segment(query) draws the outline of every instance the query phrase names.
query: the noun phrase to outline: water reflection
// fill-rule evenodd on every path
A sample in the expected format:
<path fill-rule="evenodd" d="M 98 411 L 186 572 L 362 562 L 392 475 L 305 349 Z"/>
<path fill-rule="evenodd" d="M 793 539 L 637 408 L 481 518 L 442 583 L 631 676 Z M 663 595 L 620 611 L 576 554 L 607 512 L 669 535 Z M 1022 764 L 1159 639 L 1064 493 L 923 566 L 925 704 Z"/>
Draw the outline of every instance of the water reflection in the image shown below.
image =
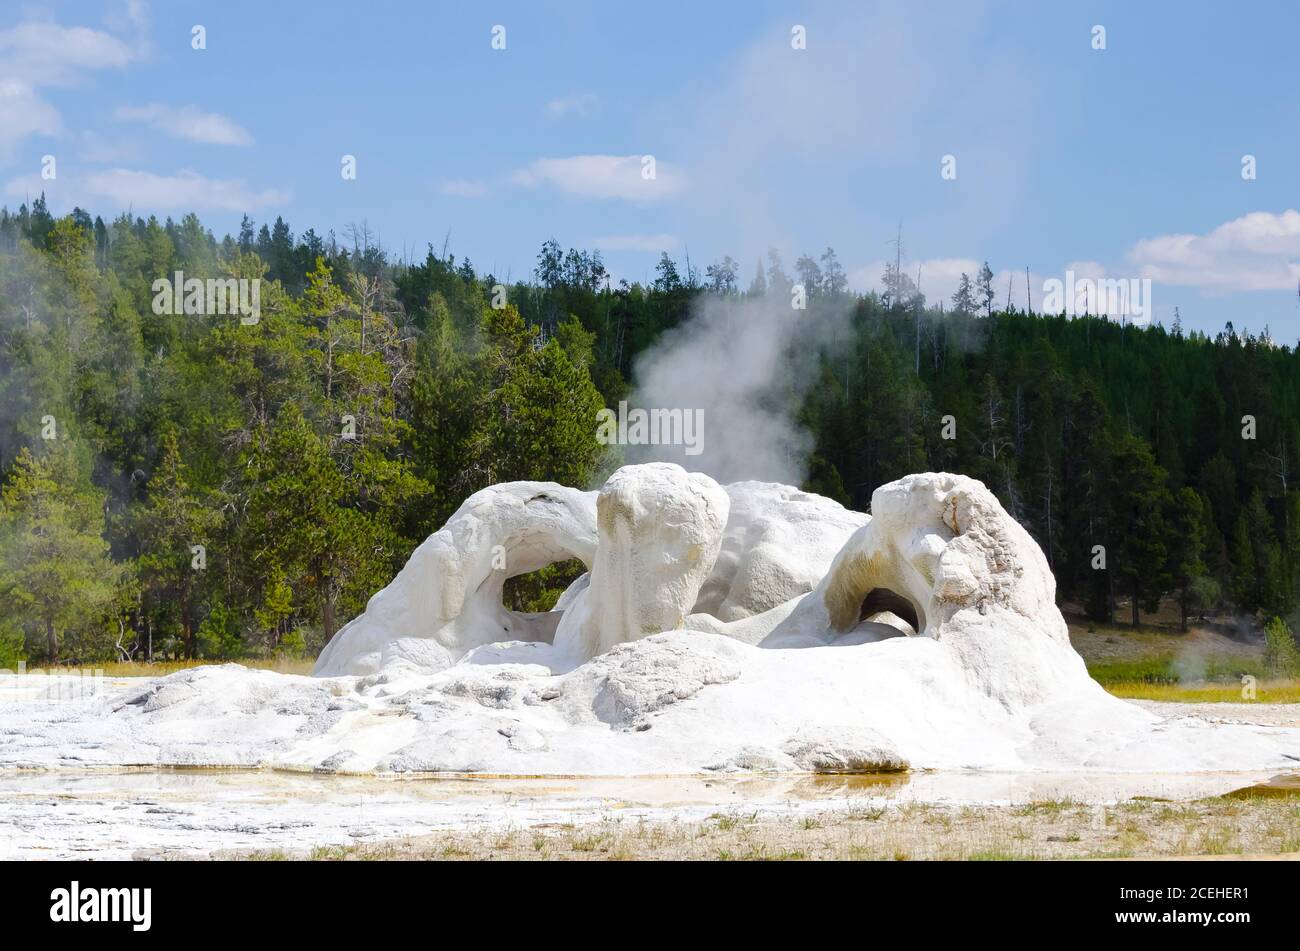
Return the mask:
<path fill-rule="evenodd" d="M 450 804 L 463 801 L 617 802 L 654 808 L 670 808 L 736 802 L 760 805 L 792 802 L 885 801 L 950 804 L 1011 804 L 1050 799 L 1084 802 L 1108 802 L 1137 798 L 1185 800 L 1251 789 L 1300 790 L 1300 773 L 1278 776 L 1272 772 L 1140 773 L 1005 773 L 981 771 L 946 771 L 858 774 L 794 774 L 790 773 L 628 777 L 364 776 L 266 770 L 196 768 L 20 772 L 0 773 L 0 796 L 48 796 L 78 798 L 130 798 L 152 794 L 184 800 L 211 798 L 313 803 L 350 800 L 356 797 Z"/>

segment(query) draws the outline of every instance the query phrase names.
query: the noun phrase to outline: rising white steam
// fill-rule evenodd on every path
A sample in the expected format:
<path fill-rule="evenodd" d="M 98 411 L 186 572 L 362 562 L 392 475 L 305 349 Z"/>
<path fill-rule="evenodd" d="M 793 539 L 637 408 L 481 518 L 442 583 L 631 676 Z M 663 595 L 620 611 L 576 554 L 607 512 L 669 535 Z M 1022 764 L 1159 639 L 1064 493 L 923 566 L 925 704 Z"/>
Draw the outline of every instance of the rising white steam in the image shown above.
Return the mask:
<path fill-rule="evenodd" d="M 668 332 L 636 361 L 634 377 L 637 387 L 629 403 L 633 408 L 702 410 L 702 437 L 697 448 L 679 444 L 627 445 L 627 462 L 674 461 L 690 471 L 702 471 L 723 483 L 755 478 L 798 485 L 805 475 L 814 438 L 797 420 L 799 404 L 815 378 L 816 355 L 842 325 L 852 299 L 837 307 L 821 300 L 805 310 L 794 309 L 789 295 L 772 294 L 745 298 L 701 297 L 688 321 Z"/>

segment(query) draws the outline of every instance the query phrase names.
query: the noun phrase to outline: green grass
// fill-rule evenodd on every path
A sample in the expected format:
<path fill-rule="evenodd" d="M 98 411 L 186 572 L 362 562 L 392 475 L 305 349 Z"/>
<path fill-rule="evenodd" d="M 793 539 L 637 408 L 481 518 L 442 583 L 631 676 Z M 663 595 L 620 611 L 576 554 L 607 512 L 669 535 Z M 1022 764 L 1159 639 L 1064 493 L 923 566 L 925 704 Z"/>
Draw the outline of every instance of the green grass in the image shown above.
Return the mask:
<path fill-rule="evenodd" d="M 1119 681 L 1102 684 L 1112 695 L 1126 699 L 1133 699 L 1203 703 L 1234 702 L 1285 703 L 1300 703 L 1300 680 L 1293 679 L 1260 681 L 1256 685 L 1253 701 L 1243 696 L 1243 689 L 1240 683 L 1153 684 L 1148 682 L 1132 681 Z"/>
<path fill-rule="evenodd" d="M 1067 798 L 1065 799 L 1049 799 L 1037 800 L 1015 807 L 1012 814 L 1021 816 L 1050 815 L 1056 815 L 1068 811 L 1080 808 L 1085 808 L 1086 804 Z"/>
<path fill-rule="evenodd" d="M 1181 663 L 1177 652 L 1165 651 L 1134 659 L 1111 659 L 1088 664 L 1089 674 L 1115 696 L 1132 699 L 1191 702 L 1243 702 L 1241 677 L 1247 674 L 1256 678 L 1255 701 L 1270 703 L 1300 703 L 1300 679 L 1271 676 L 1261 659 L 1228 654 L 1212 655 L 1194 659 L 1184 656 Z M 102 671 L 105 677 L 156 677 L 195 667 L 224 663 L 216 660 L 179 660 L 150 663 L 120 662 L 51 668 L 38 668 L 71 675 Z M 261 658 L 234 661 L 249 668 L 272 670 L 282 673 L 309 675 L 315 663 L 312 659 Z M 735 822 L 734 818 L 722 825 L 724 829 Z"/>
<path fill-rule="evenodd" d="M 71 675 L 89 675 L 102 670 L 104 677 L 156 677 L 195 667 L 219 665 L 229 661 L 201 659 L 197 660 L 159 661 L 152 663 L 118 662 L 72 666 L 42 667 L 28 667 L 29 672 L 38 669 L 51 673 Z M 272 670 L 282 673 L 307 675 L 311 673 L 315 663 L 314 659 L 274 658 L 236 660 L 232 661 L 248 668 Z"/>
<path fill-rule="evenodd" d="M 1180 663 L 1177 653 L 1166 652 L 1135 659 L 1097 661 L 1089 665 L 1088 669 L 1091 676 L 1105 687 L 1113 683 L 1139 683 L 1177 685 L 1191 680 L 1215 683 L 1239 683 L 1242 675 L 1251 675 L 1262 681 L 1270 676 L 1262 662 L 1255 658 L 1227 655 L 1210 655 L 1193 660 L 1188 656 Z"/>
<path fill-rule="evenodd" d="M 1256 677 L 1254 701 L 1258 702 L 1281 703 L 1300 703 L 1300 678 L 1273 676 L 1259 659 L 1229 655 L 1211 655 L 1194 659 L 1184 657 L 1180 663 L 1178 654 L 1167 652 L 1136 659 L 1099 661 L 1088 665 L 1089 674 L 1111 693 L 1122 698 L 1190 702 L 1244 702 L 1242 676 Z"/>

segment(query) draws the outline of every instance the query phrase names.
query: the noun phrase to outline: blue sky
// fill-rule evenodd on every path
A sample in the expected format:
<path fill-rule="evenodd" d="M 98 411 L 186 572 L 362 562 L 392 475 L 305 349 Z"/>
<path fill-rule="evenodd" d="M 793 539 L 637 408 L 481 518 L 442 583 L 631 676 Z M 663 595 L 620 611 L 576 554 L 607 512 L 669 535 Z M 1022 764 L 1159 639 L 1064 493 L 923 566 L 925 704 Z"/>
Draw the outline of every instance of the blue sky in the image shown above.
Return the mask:
<path fill-rule="evenodd" d="M 601 250 L 614 276 L 645 281 L 663 249 L 700 267 L 730 253 L 747 284 L 759 255 L 775 245 L 788 262 L 833 245 L 859 290 L 875 285 L 901 221 L 908 268 L 931 298 L 950 295 L 958 274 L 987 259 L 998 274 L 999 303 L 1014 273 L 1013 302 L 1023 307 L 1025 267 L 1037 302 L 1044 280 L 1065 275 L 1151 278 L 1156 316 L 1167 324 L 1177 305 L 1187 326 L 1216 331 L 1227 320 L 1293 345 L 1300 334 L 1300 73 L 1294 54 L 1300 11 L 1294 3 L 654 3 L 525 2 L 460 5 L 392 0 L 349 2 L 9 2 L 0 16 L 0 196 L 10 208 L 44 188 L 56 212 L 79 204 L 106 218 L 124 209 L 177 217 L 193 209 L 219 234 L 235 230 L 244 210 L 261 223 L 282 214 L 297 233 L 365 222 L 398 255 L 443 245 L 500 276 L 527 274 L 543 239 Z M 357 157 L 356 180 L 339 175 L 344 154 Z M 206 27 L 206 50 L 190 48 L 195 24 Z M 957 160 L 954 181 L 940 175 L 945 154 Z M 795 25 L 806 27 L 806 49 L 791 48 Z M 505 50 L 492 49 L 493 26 L 505 26 Z M 1245 155 L 1255 156 L 1256 179 L 1242 180 Z M 56 179 L 40 177 L 46 155 L 56 158 Z M 645 155 L 654 156 L 655 179 L 640 175 Z M 1093 49 L 1097 25 L 1105 27 L 1105 50 Z"/>

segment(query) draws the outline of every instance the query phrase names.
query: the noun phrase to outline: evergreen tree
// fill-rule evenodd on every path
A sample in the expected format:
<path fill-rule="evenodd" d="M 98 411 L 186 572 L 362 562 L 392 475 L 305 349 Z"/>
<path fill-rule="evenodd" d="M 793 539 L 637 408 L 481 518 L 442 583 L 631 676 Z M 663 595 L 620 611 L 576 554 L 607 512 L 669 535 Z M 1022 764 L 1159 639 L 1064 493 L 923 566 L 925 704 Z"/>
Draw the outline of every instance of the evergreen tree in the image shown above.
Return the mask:
<path fill-rule="evenodd" d="M 184 463 L 175 432 L 169 432 L 163 435 L 161 460 L 148 485 L 150 498 L 139 510 L 137 529 L 146 542 L 139 561 L 143 590 L 160 616 L 174 616 L 185 657 L 197 657 L 195 601 L 205 574 L 210 569 L 207 562 L 216 534 L 223 521 L 221 513 L 212 500 L 198 496 L 192 488 L 189 467 Z"/>
<path fill-rule="evenodd" d="M 1167 572 L 1177 594 L 1180 611 L 1180 630 L 1187 632 L 1189 609 L 1205 610 L 1215 588 L 1207 588 L 1208 570 L 1203 558 L 1207 534 L 1211 529 L 1208 513 L 1200 495 L 1189 487 L 1183 487 L 1173 498 L 1172 511 L 1167 521 L 1169 566 Z"/>
<path fill-rule="evenodd" d="M 1156 611 L 1160 597 L 1168 588 L 1166 539 L 1167 535 L 1163 514 L 1169 507 L 1164 471 L 1157 466 L 1147 443 L 1126 434 L 1118 440 L 1112 464 L 1110 491 L 1112 498 L 1109 551 L 1115 573 L 1131 596 L 1131 618 L 1133 627 L 1139 626 L 1140 610 Z"/>
<path fill-rule="evenodd" d="M 958 288 L 954 294 L 952 300 L 954 311 L 960 315 L 969 315 L 974 313 L 976 309 L 975 294 L 973 286 L 969 276 L 963 272 L 960 277 Z"/>
<path fill-rule="evenodd" d="M 75 632 L 90 636 L 92 650 L 100 650 L 107 629 L 103 620 L 112 607 L 123 572 L 110 558 L 108 542 L 102 537 L 104 493 L 87 483 L 71 449 L 62 444 L 40 458 L 25 448 L 19 453 L 0 496 L 0 591 L 7 606 L 5 626 L 26 623 L 25 633 L 34 646 L 33 653 L 51 664 L 59 663 L 61 639 Z"/>
<path fill-rule="evenodd" d="M 1261 490 L 1256 489 L 1239 515 L 1234 529 L 1231 555 L 1234 567 L 1234 599 L 1239 609 L 1252 613 L 1261 610 L 1268 614 L 1278 614 L 1286 609 L 1284 566 L 1282 552 Z"/>
<path fill-rule="evenodd" d="M 281 574 L 295 591 L 296 603 L 304 606 L 308 617 L 321 625 L 322 647 L 337 631 L 340 602 L 347 597 L 352 607 L 387 581 L 387 566 L 382 555 L 382 534 L 370 517 L 350 506 L 346 482 L 330 459 L 327 448 L 296 405 L 286 404 L 272 424 L 257 431 L 246 461 L 249 483 L 246 551 L 263 578 L 262 603 L 279 596 L 275 581 Z"/>
<path fill-rule="evenodd" d="M 986 261 L 981 269 L 977 278 L 977 285 L 976 298 L 979 305 L 985 309 L 986 316 L 992 316 L 992 306 L 995 294 L 993 283 L 994 274 Z"/>
<path fill-rule="evenodd" d="M 823 275 L 820 267 L 814 259 L 807 255 L 802 255 L 797 260 L 795 265 L 800 284 L 804 287 L 806 295 L 810 299 L 821 296 Z"/>
<path fill-rule="evenodd" d="M 834 250 L 828 246 L 820 258 L 822 277 L 822 292 L 825 297 L 836 298 L 845 294 L 848 289 L 848 276 L 840 263 Z"/>

